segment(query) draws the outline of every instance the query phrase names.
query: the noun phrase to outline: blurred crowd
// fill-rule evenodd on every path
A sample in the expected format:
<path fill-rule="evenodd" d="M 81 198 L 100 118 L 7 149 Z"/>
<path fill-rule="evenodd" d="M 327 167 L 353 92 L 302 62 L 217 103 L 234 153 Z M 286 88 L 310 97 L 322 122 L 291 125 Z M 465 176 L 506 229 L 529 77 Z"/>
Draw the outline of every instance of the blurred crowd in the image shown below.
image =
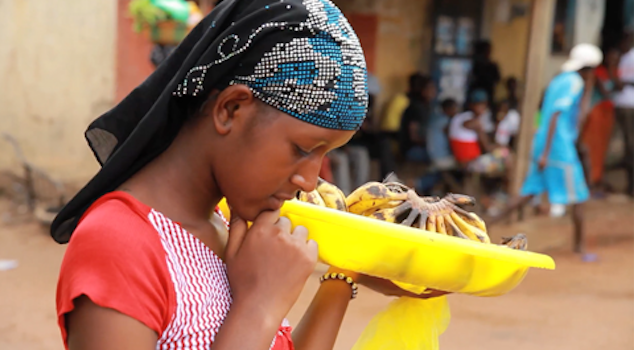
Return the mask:
<path fill-rule="evenodd" d="M 481 41 L 475 45 L 465 104 L 450 98 L 439 99 L 437 84 L 431 77 L 420 73 L 414 73 L 409 78 L 408 90 L 391 98 L 380 114 L 374 104 L 381 89 L 375 77 L 370 77 L 370 106 L 367 120 L 350 144 L 330 153 L 324 161 L 321 177 L 336 183 L 346 194 L 369 180 L 380 180 L 372 177 L 372 160 L 379 164 L 381 179 L 392 173 L 399 179 L 424 194 L 440 194 L 452 191 L 468 192 L 465 188 L 470 181 L 477 181 L 476 187 L 482 190 L 478 198 L 490 215 L 495 215 L 508 196 L 510 178 L 516 152 L 516 142 L 522 117 L 520 110 L 522 97 L 516 77 L 502 77 L 498 65 L 491 58 L 491 42 Z M 617 46 L 604 48 L 604 61 L 595 71 L 590 111 L 580 129 L 578 149 L 583 162 L 587 182 L 594 197 L 600 197 L 611 189 L 604 180 L 606 157 L 615 126 L 622 132 L 625 153 L 619 165 L 628 171 L 627 193 L 634 196 L 632 162 L 634 155 L 634 53 L 632 47 L 632 34 L 625 33 Z M 532 117 L 536 128 L 540 122 L 540 112 Z M 535 205 L 537 212 L 541 208 L 536 201 Z"/>
<path fill-rule="evenodd" d="M 451 188 L 464 183 L 470 173 L 481 174 L 503 184 L 487 193 L 504 191 L 508 178 L 507 171 L 511 168 L 514 143 L 520 124 L 518 82 L 514 77 L 502 78 L 497 64 L 491 60 L 491 43 L 483 41 L 476 45 L 473 61 L 473 72 L 469 80 L 466 104 L 461 104 L 453 98 L 439 99 L 436 83 L 431 77 L 420 73 L 414 73 L 409 77 L 408 90 L 393 97 L 387 104 L 378 123 L 376 107 L 372 104 L 380 90 L 375 78 L 371 76 L 370 83 L 371 105 L 366 123 L 350 144 L 329 154 L 322 170 L 322 177 L 332 180 L 346 193 L 371 179 L 371 159 L 377 160 L 380 167 L 380 177 L 384 178 L 392 173 L 421 193 L 436 194 L 461 189 Z M 496 101 L 494 93 L 497 85 L 504 83 L 505 96 Z"/>

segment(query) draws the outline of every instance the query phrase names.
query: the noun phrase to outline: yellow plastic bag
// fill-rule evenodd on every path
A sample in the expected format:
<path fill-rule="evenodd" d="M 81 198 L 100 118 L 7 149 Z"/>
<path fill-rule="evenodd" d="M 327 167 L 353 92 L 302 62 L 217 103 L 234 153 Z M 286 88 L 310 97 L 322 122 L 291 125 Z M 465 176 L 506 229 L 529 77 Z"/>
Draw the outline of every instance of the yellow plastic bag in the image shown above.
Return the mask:
<path fill-rule="evenodd" d="M 418 299 L 406 297 L 402 297 L 392 302 L 387 309 L 375 316 L 365 329 L 352 350 L 439 350 L 439 344 L 438 338 L 447 329 L 450 319 L 450 314 L 448 302 L 446 296 L 427 299 Z M 400 287 L 415 293 L 420 294 L 425 288 L 408 285 L 398 284 Z"/>

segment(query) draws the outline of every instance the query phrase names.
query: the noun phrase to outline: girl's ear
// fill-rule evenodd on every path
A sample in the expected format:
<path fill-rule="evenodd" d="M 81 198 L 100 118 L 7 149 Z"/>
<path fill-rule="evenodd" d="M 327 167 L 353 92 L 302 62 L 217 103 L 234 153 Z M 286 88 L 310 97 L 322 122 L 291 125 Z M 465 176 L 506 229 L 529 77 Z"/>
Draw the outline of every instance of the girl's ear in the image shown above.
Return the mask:
<path fill-rule="evenodd" d="M 238 124 L 245 124 L 247 111 L 255 106 L 256 101 L 250 89 L 244 85 L 232 85 L 223 90 L 218 96 L 212 108 L 212 116 L 216 132 L 221 135 L 227 135 Z"/>

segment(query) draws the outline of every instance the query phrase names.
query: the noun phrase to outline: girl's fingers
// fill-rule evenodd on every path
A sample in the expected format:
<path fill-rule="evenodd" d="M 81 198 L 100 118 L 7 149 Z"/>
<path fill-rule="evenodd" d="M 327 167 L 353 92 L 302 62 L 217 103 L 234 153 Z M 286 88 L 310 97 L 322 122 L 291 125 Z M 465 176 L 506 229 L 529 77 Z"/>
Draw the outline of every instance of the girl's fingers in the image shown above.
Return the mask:
<path fill-rule="evenodd" d="M 255 219 L 253 223 L 253 227 L 270 227 L 276 224 L 279 220 L 280 216 L 280 210 L 276 210 L 274 211 L 267 211 L 263 212 Z M 266 232 L 273 232 L 267 229 Z"/>
<path fill-rule="evenodd" d="M 231 259 L 239 250 L 246 235 L 248 228 L 246 221 L 239 217 L 236 213 L 232 211 L 231 214 L 229 234 L 227 245 L 225 249 L 225 254 L 227 259 Z"/>
<path fill-rule="evenodd" d="M 307 229 L 305 227 L 301 226 L 297 226 L 293 231 L 292 234 L 295 238 L 303 242 L 305 242 L 307 241 L 308 233 Z M 290 225 L 290 220 L 289 223 Z"/>
<path fill-rule="evenodd" d="M 279 227 L 282 232 L 286 233 L 290 233 L 291 231 L 291 224 L 290 220 L 286 217 L 279 217 L 279 218 L 275 225 Z"/>

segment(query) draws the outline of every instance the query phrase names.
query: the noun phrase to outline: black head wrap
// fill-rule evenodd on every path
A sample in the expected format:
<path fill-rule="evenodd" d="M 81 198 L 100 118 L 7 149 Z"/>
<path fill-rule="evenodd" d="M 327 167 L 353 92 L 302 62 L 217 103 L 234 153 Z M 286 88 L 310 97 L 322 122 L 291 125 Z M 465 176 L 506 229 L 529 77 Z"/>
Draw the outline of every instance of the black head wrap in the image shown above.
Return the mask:
<path fill-rule="evenodd" d="M 114 190 L 169 146 L 188 117 L 201 106 L 211 90 L 235 84 L 246 84 L 256 97 L 268 104 L 296 118 L 322 127 L 343 130 L 357 130 L 365 117 L 368 99 L 365 62 L 359 41 L 349 24 L 338 8 L 330 0 L 225 0 L 200 22 L 159 68 L 119 104 L 93 122 L 86 132 L 86 138 L 102 168 L 76 196 L 59 213 L 51 227 L 51 233 L 56 242 L 67 243 L 81 216 L 94 201 L 103 195 Z"/>

